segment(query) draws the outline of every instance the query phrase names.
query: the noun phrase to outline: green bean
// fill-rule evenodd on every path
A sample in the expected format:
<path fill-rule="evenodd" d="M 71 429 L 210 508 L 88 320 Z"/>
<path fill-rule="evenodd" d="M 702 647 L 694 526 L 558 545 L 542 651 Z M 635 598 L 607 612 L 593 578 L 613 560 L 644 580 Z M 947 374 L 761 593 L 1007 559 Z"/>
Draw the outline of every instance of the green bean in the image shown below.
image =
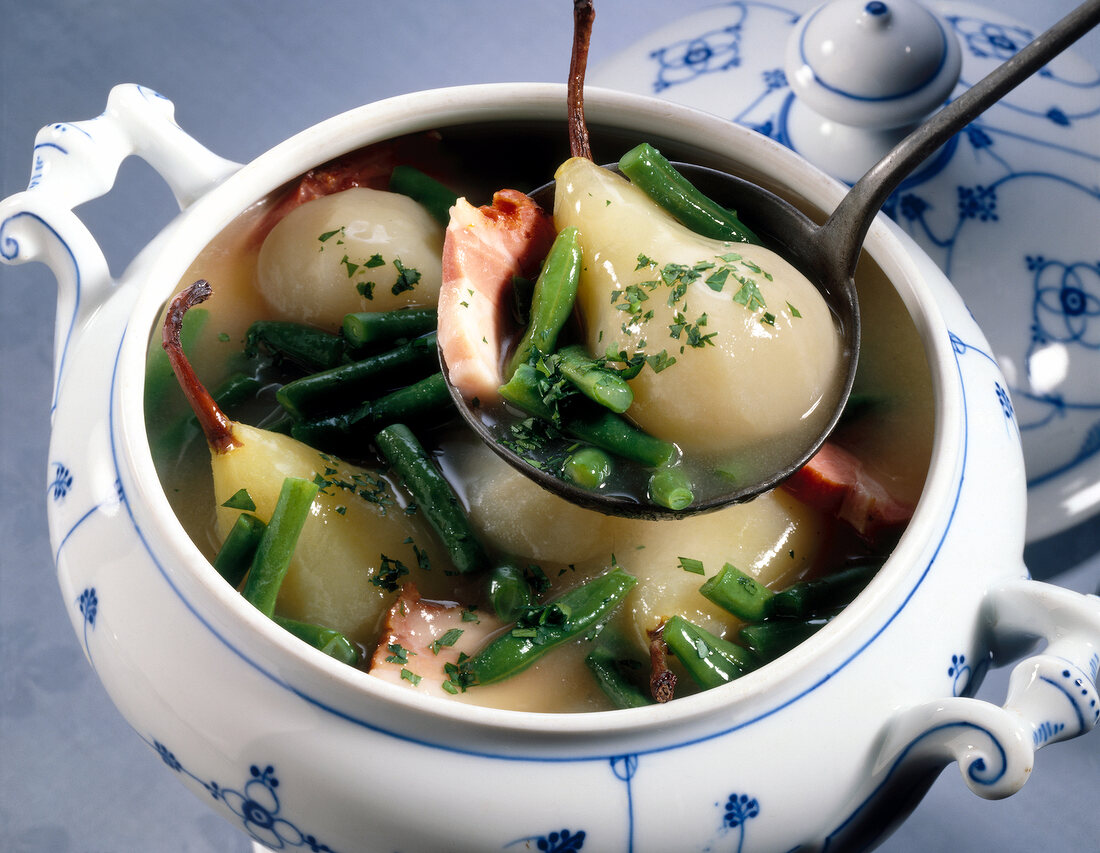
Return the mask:
<path fill-rule="evenodd" d="M 694 501 L 693 485 L 686 472 L 681 467 L 663 467 L 654 472 L 648 483 L 648 491 L 650 499 L 654 504 L 675 510 L 683 510 Z"/>
<path fill-rule="evenodd" d="M 233 588 L 237 588 L 247 573 L 251 564 L 266 525 L 262 520 L 248 513 L 241 513 L 238 517 L 211 564 Z"/>
<path fill-rule="evenodd" d="M 635 427 L 620 416 L 595 405 L 587 407 L 577 406 L 567 416 L 563 414 L 561 427 L 566 433 L 603 449 L 612 454 L 635 461 L 649 467 L 658 467 L 669 462 L 676 455 L 676 446 L 648 435 Z M 554 412 L 544 401 L 539 386 L 539 372 L 529 364 L 523 364 L 499 391 L 504 398 L 529 414 L 550 421 L 554 421 Z"/>
<path fill-rule="evenodd" d="M 682 175 L 655 148 L 644 142 L 625 154 L 619 162 L 620 170 L 655 202 L 688 228 L 703 236 L 725 241 L 760 244 L 759 238 L 738 219 L 735 213 L 722 207 L 702 193 Z"/>
<path fill-rule="evenodd" d="M 456 494 L 409 428 L 403 424 L 394 424 L 379 431 L 374 439 L 377 448 L 402 479 L 405 485 L 446 548 L 457 572 L 466 573 L 487 568 L 488 558 L 471 525 Z"/>
<path fill-rule="evenodd" d="M 290 431 L 293 437 L 315 448 L 339 454 L 361 452 L 364 443 L 369 441 L 380 428 L 396 423 L 413 423 L 442 420 L 451 413 L 453 402 L 442 374 L 435 373 L 417 382 L 357 406 L 349 412 L 293 424 Z"/>
<path fill-rule="evenodd" d="M 407 165 L 400 165 L 393 168 L 388 186 L 391 191 L 405 195 L 420 203 L 436 221 L 445 226 L 449 223 L 450 209 L 457 200 L 457 195 L 445 185 L 417 169 Z"/>
<path fill-rule="evenodd" d="M 744 621 L 759 621 L 771 613 L 771 603 L 775 593 L 731 564 L 727 562 L 718 573 L 705 581 L 700 590 L 703 596 Z"/>
<path fill-rule="evenodd" d="M 370 407 L 370 419 L 376 428 L 400 422 L 414 422 L 423 420 L 429 416 L 438 418 L 453 408 L 453 401 L 442 373 L 437 372 L 406 387 L 398 389 L 371 402 Z"/>
<path fill-rule="evenodd" d="M 596 447 L 586 446 L 578 449 L 569 454 L 563 464 L 562 473 L 566 480 L 587 489 L 598 489 L 610 478 L 613 468 L 613 459 L 604 451 Z"/>
<path fill-rule="evenodd" d="M 610 650 L 603 646 L 598 646 L 585 657 L 585 663 L 603 692 L 616 708 L 625 708 L 642 707 L 654 702 L 623 674 L 621 663 Z"/>
<path fill-rule="evenodd" d="M 633 401 L 633 393 L 628 383 L 618 373 L 602 367 L 580 346 L 574 345 L 557 350 L 558 366 L 564 376 L 588 398 L 614 412 L 621 414 L 629 408 Z"/>
<path fill-rule="evenodd" d="M 284 480 L 276 506 L 259 542 L 242 593 L 245 598 L 268 617 L 273 616 L 276 601 L 281 584 L 288 568 L 298 539 L 319 488 L 316 483 L 303 479 L 289 477 Z"/>
<path fill-rule="evenodd" d="M 288 432 L 293 438 L 318 450 L 339 455 L 351 455 L 356 449 L 355 437 L 361 432 L 366 433 L 366 440 L 370 439 L 375 431 L 370 419 L 371 403 L 368 401 L 343 414 L 297 422 L 292 419 Z"/>
<path fill-rule="evenodd" d="M 245 354 L 256 355 L 262 346 L 278 357 L 288 360 L 309 371 L 319 371 L 333 368 L 347 361 L 347 344 L 341 336 L 299 323 L 284 321 L 256 321 L 247 329 L 245 343 Z"/>
<path fill-rule="evenodd" d="M 662 635 L 665 642 L 694 680 L 701 686 L 708 689 L 730 682 L 753 668 L 754 662 L 751 654 L 743 648 L 715 635 L 677 615 L 668 620 L 664 625 Z"/>
<path fill-rule="evenodd" d="M 804 619 L 820 614 L 826 614 L 849 603 L 868 583 L 881 566 L 880 561 L 872 561 L 836 571 L 817 579 L 796 583 L 775 594 L 771 604 L 771 613 L 775 615 Z"/>
<path fill-rule="evenodd" d="M 818 631 L 825 623 L 821 621 L 807 621 L 788 619 L 773 619 L 744 626 L 738 632 L 739 641 L 763 662 L 768 662 L 786 653 Z"/>
<path fill-rule="evenodd" d="M 343 663 L 354 666 L 358 664 L 360 657 L 359 649 L 343 634 L 338 631 L 315 624 L 295 620 L 275 615 L 272 619 L 281 627 L 308 644 Z"/>
<path fill-rule="evenodd" d="M 555 350 L 558 336 L 572 313 L 579 284 L 582 260 L 577 228 L 569 227 L 559 232 L 545 260 L 535 284 L 531 303 L 529 324 L 509 363 L 506 377 L 510 377 L 520 365 L 527 362 L 535 352 L 547 355 Z"/>
<path fill-rule="evenodd" d="M 361 348 L 369 345 L 390 344 L 402 339 L 413 339 L 434 330 L 437 325 L 437 308 L 403 308 L 397 310 L 377 312 L 358 312 L 345 315 L 342 325 L 343 336 L 354 348 Z"/>
<path fill-rule="evenodd" d="M 438 366 L 436 336 L 434 332 L 394 349 L 354 362 L 307 376 L 284 385 L 277 393 L 277 399 L 290 414 L 300 420 L 347 402 L 364 399 L 372 389 L 383 383 L 397 379 L 419 378 Z"/>
<path fill-rule="evenodd" d="M 521 671 L 552 649 L 602 624 L 618 606 L 636 583 L 636 579 L 618 567 L 571 590 L 538 609 L 540 615 L 556 614 L 555 618 L 517 624 L 513 630 L 498 636 L 476 654 L 458 666 L 466 684 L 485 685 L 503 680 Z"/>
<path fill-rule="evenodd" d="M 501 621 L 508 623 L 516 621 L 519 616 L 531 603 L 531 588 L 522 569 L 510 563 L 503 563 L 492 567 L 489 578 L 488 597 L 496 614 Z"/>

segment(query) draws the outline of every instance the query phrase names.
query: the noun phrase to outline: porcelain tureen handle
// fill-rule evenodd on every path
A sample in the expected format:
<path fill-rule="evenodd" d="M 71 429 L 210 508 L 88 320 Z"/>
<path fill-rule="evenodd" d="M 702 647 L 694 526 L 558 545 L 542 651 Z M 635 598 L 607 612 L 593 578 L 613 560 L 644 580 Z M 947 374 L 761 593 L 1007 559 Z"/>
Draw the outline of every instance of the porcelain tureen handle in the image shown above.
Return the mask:
<path fill-rule="evenodd" d="M 41 129 L 35 139 L 32 172 L 28 189 L 0 201 L 0 260 L 9 264 L 39 261 L 50 267 L 59 284 L 55 365 L 61 366 L 64 347 L 74 331 L 99 308 L 115 285 L 102 252 L 92 235 L 72 210 L 78 206 L 112 190 L 121 162 L 133 154 L 148 162 L 167 182 L 182 210 L 240 168 L 240 164 L 218 157 L 182 130 L 174 121 L 174 104 L 151 89 L 131 83 L 113 87 L 103 114 L 87 121 L 53 123 Z"/>
<path fill-rule="evenodd" d="M 1100 698 L 1096 689 L 1100 662 L 1100 596 L 1081 594 L 1048 584 L 1019 578 L 994 587 L 985 598 L 982 616 L 994 663 L 1015 659 L 1038 641 L 1046 642 L 1042 651 L 1019 662 L 1010 675 L 1007 699 L 1002 707 L 975 698 L 957 697 L 935 700 L 903 710 L 888 724 L 873 772 L 887 785 L 890 779 L 937 770 L 954 759 L 958 764 L 968 787 L 981 796 L 993 800 L 1016 793 L 1029 778 L 1037 750 L 1049 744 L 1085 734 L 1100 721 Z"/>

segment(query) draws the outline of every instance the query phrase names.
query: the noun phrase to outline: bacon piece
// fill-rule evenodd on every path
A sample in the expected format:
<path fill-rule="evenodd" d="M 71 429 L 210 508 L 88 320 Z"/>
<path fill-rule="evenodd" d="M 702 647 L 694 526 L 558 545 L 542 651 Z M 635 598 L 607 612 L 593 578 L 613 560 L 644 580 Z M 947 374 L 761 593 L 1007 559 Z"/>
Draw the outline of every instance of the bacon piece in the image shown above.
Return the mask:
<path fill-rule="evenodd" d="M 451 381 L 468 400 L 493 401 L 503 380 L 501 372 L 502 351 L 510 321 L 510 301 L 514 276 L 534 278 L 555 237 L 552 218 L 524 193 L 506 189 L 495 193 L 492 206 L 475 207 L 462 198 L 452 207 L 450 223 L 446 232 L 442 262 L 442 285 L 439 298 L 438 341 Z"/>
<path fill-rule="evenodd" d="M 476 619 L 470 619 L 468 608 L 423 599 L 415 585 L 410 583 L 403 585 L 397 600 L 388 613 L 380 641 L 375 651 L 368 671 L 372 675 L 397 684 L 444 696 L 452 695 L 441 687 L 449 679 L 446 664 L 457 665 L 460 653 L 470 654 L 482 645 L 487 636 L 500 627 L 499 621 L 489 615 L 477 610 Z"/>
<path fill-rule="evenodd" d="M 891 495 L 886 486 L 854 455 L 833 443 L 827 441 L 807 464 L 784 482 L 782 487 L 799 500 L 820 510 L 831 513 L 849 524 L 865 539 L 874 540 L 884 534 L 895 532 L 911 518 L 914 508 Z"/>

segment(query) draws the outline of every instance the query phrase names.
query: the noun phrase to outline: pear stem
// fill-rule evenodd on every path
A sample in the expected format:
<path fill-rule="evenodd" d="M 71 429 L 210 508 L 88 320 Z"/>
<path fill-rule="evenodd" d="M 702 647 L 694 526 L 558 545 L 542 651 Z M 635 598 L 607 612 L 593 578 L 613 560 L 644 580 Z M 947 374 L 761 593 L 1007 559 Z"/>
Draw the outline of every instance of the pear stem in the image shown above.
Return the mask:
<path fill-rule="evenodd" d="M 574 33 L 568 83 L 567 103 L 570 151 L 572 156 L 592 160 L 588 131 L 585 119 L 583 102 L 584 82 L 594 16 L 593 0 L 574 0 Z"/>
<path fill-rule="evenodd" d="M 187 400 L 197 419 L 211 449 L 217 453 L 225 453 L 242 446 L 232 431 L 232 422 L 224 413 L 198 378 L 184 352 L 180 339 L 180 335 L 184 316 L 189 309 L 205 301 L 213 292 L 207 280 L 199 279 L 177 296 L 170 305 L 163 329 L 163 345 L 173 370 Z"/>

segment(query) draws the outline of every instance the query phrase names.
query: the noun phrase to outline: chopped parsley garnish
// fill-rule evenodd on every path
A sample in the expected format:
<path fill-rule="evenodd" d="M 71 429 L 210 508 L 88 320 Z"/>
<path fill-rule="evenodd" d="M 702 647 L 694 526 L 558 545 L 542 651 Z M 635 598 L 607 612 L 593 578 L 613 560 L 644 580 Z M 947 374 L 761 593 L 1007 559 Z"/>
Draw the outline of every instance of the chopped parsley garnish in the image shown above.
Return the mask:
<path fill-rule="evenodd" d="M 550 589 L 551 582 L 542 568 L 538 565 L 533 563 L 527 565 L 523 572 L 526 581 L 533 591 L 537 594 L 541 594 Z"/>
<path fill-rule="evenodd" d="M 550 640 L 557 634 L 557 630 L 567 622 L 571 614 L 568 607 L 564 607 L 556 603 L 529 605 L 523 609 L 511 633 L 515 638 L 528 639 L 535 645 L 542 645 Z"/>
<path fill-rule="evenodd" d="M 528 418 L 508 425 L 507 435 L 498 439 L 498 443 L 512 451 L 535 467 L 544 470 L 552 470 L 552 462 L 547 460 L 561 433 L 548 422 L 538 418 Z"/>
<path fill-rule="evenodd" d="M 374 268 L 385 265 L 385 262 L 381 254 L 376 253 L 363 263 L 364 268 Z"/>
<path fill-rule="evenodd" d="M 465 692 L 467 688 L 476 684 L 474 676 L 466 669 L 461 666 L 470 658 L 464 653 L 460 653 L 457 664 L 448 662 L 443 665 L 447 678 L 441 685 L 443 690 L 453 695 L 461 692 Z"/>
<path fill-rule="evenodd" d="M 345 254 L 339 263 L 346 267 L 348 279 L 352 278 L 362 265 L 350 260 L 347 254 Z"/>
<path fill-rule="evenodd" d="M 317 238 L 319 242 L 324 243 L 333 237 L 339 234 L 343 234 L 345 229 L 342 225 L 340 228 L 323 233 Z M 338 241 L 339 245 L 342 241 Z"/>
<path fill-rule="evenodd" d="M 358 282 L 356 285 L 356 289 L 359 294 L 368 300 L 373 300 L 373 293 L 375 286 L 375 282 Z"/>
<path fill-rule="evenodd" d="M 681 557 L 679 559 L 679 567 L 685 571 L 700 575 L 705 575 L 704 565 L 701 561 L 693 558 Z"/>
<path fill-rule="evenodd" d="M 691 264 L 667 263 L 663 265 L 643 252 L 638 255 L 635 271 L 652 270 L 656 277 L 611 290 L 609 303 L 626 315 L 620 327 L 623 334 L 637 338 L 630 356 L 616 343 L 607 349 L 606 361 L 619 362 L 625 365 L 619 369 L 624 378 L 633 378 L 646 363 L 658 373 L 676 362 L 664 351 L 655 355 L 646 354 L 647 338 L 642 329 L 655 317 L 654 298 L 660 291 L 666 305 L 673 310 L 673 322 L 667 325 L 669 336 L 680 344 L 680 352 L 684 353 L 688 347 L 699 348 L 713 345 L 717 332 L 703 332 L 707 324 L 707 315 L 704 311 L 692 322 L 686 299 L 690 286 L 700 280 L 713 291 L 720 292 L 732 281 L 738 283 L 738 289 L 731 298 L 753 312 L 764 311 L 766 304 L 757 282 L 750 274 L 772 280 L 772 276 L 738 253 L 730 252 Z M 759 317 L 762 322 L 774 325 L 775 315 L 766 312 Z"/>
<path fill-rule="evenodd" d="M 787 302 L 787 306 L 792 317 L 795 318 L 801 318 L 802 316 L 798 309 L 789 302 Z"/>
<path fill-rule="evenodd" d="M 743 305 L 751 311 L 765 308 L 766 304 L 757 284 L 753 279 L 745 279 L 741 282 L 741 286 L 732 298 L 736 302 Z"/>
<path fill-rule="evenodd" d="M 406 268 L 399 259 L 395 258 L 393 264 L 397 270 L 397 278 L 391 289 L 393 295 L 397 295 L 403 292 L 414 289 L 421 278 L 420 272 L 413 268 Z"/>
<path fill-rule="evenodd" d="M 663 350 L 659 353 L 645 357 L 645 361 L 655 373 L 659 373 L 676 363 L 676 358 L 668 356 L 667 351 Z"/>
<path fill-rule="evenodd" d="M 235 493 L 221 505 L 222 507 L 250 512 L 256 510 L 256 505 L 247 490 L 242 488 Z"/>
<path fill-rule="evenodd" d="M 674 340 L 680 340 L 683 333 L 685 343 L 680 348 L 680 353 L 684 352 L 686 347 L 700 348 L 709 345 L 713 346 L 713 339 L 717 333 L 703 334 L 699 329 L 707 325 L 707 316 L 705 312 L 693 323 L 688 322 L 686 317 L 677 311 L 674 317 L 675 322 L 669 325 L 670 335 Z"/>
<path fill-rule="evenodd" d="M 397 591 L 400 579 L 410 573 L 408 568 L 401 561 L 389 558 L 384 554 L 380 554 L 381 563 L 377 570 L 369 580 L 372 584 L 390 592 Z"/>
<path fill-rule="evenodd" d="M 337 478 L 338 470 L 326 464 L 323 474 L 316 474 L 313 479 L 322 494 L 329 495 L 334 493 L 329 489 L 339 489 L 354 494 L 366 502 L 377 505 L 384 515 L 388 507 L 396 504 L 387 482 L 380 477 L 375 477 L 366 471 L 358 471 L 352 474 L 350 479 Z M 321 459 L 328 463 L 333 459 L 325 454 L 319 454 Z"/>
<path fill-rule="evenodd" d="M 400 643 L 392 643 L 387 645 L 387 650 L 391 653 L 385 658 L 385 662 L 391 663 L 404 664 L 408 663 L 410 654 L 415 655 L 416 653 L 404 648 Z"/>
<path fill-rule="evenodd" d="M 400 675 L 402 679 L 407 680 L 415 686 L 418 686 L 423 677 L 406 668 L 402 668 Z"/>
<path fill-rule="evenodd" d="M 434 654 L 438 655 L 441 649 L 451 647 L 457 642 L 464 632 L 463 629 L 451 628 L 440 637 L 431 643 L 429 647 Z"/>

